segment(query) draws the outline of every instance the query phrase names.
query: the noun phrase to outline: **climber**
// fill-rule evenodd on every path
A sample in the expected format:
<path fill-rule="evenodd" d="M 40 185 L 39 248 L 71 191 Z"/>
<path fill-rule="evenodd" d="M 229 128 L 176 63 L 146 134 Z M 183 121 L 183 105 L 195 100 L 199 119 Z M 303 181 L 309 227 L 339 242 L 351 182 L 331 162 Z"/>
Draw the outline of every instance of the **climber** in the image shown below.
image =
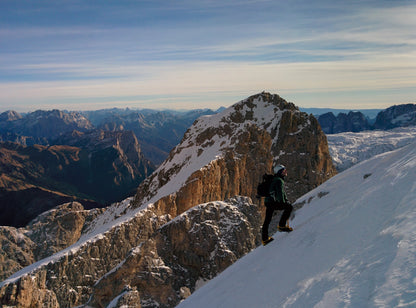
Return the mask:
<path fill-rule="evenodd" d="M 273 214 L 275 210 L 283 210 L 279 223 L 277 230 L 281 232 L 290 232 L 294 230 L 288 225 L 288 220 L 293 209 L 293 207 L 288 201 L 285 190 L 284 185 L 284 179 L 287 175 L 287 169 L 282 165 L 276 165 L 273 169 L 274 175 L 269 188 L 270 194 L 265 198 L 266 214 L 265 219 L 262 228 L 262 239 L 263 245 L 265 245 L 274 239 L 268 235 L 268 230 Z"/>

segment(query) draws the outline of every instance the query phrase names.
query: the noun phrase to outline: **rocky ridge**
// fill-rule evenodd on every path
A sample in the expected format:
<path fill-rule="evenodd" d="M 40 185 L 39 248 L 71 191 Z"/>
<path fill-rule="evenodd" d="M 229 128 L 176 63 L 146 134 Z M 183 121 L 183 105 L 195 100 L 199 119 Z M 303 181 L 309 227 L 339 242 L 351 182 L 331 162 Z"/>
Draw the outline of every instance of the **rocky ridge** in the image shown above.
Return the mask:
<path fill-rule="evenodd" d="M 102 308 L 111 302 L 116 305 L 140 298 L 141 303 L 135 305 L 171 307 L 196 288 L 198 281 L 209 279 L 259 243 L 259 228 L 261 221 L 261 209 L 252 203 L 250 198 L 232 198 L 236 195 L 255 196 L 255 188 L 263 173 L 270 171 L 273 162 L 285 163 L 290 171 L 288 186 L 289 198 L 293 201 L 305 192 L 318 185 L 336 173 L 329 155 L 325 136 L 315 118 L 299 111 L 297 107 L 276 95 L 260 93 L 238 103 L 218 114 L 199 118 L 187 132 L 182 141 L 170 154 L 169 158 L 140 186 L 134 199 L 113 205 L 91 222 L 82 232 L 78 241 L 71 246 L 13 275 L 0 285 L 0 300 L 2 304 L 27 306 L 46 305 L 53 307 L 82 305 L 90 299 L 89 305 Z M 236 238 L 246 245 L 236 245 L 231 241 Z M 224 203 L 211 201 L 231 199 Z M 188 258 L 190 251 L 195 252 L 194 257 Z"/>
<path fill-rule="evenodd" d="M 88 227 L 88 223 L 92 221 L 97 216 L 105 211 L 104 209 L 85 210 L 83 206 L 78 202 L 70 202 L 61 205 L 51 210 L 44 212 L 31 222 L 24 228 L 17 228 L 4 226 L 0 226 L 0 243 L 1 241 L 0 256 L 1 263 L 0 272 L 0 279 L 2 280 L 25 267 L 33 263 L 49 256 L 75 243 L 79 238 L 84 228 Z"/>
<path fill-rule="evenodd" d="M 374 125 L 376 129 L 391 129 L 397 127 L 403 127 L 407 126 L 416 125 L 416 104 L 404 104 L 402 105 L 397 105 L 390 107 L 383 111 L 379 112 L 376 118 L 376 121 Z"/>
<path fill-rule="evenodd" d="M 368 120 L 363 113 L 350 111 L 348 114 L 344 113 L 340 113 L 336 116 L 331 112 L 320 115 L 318 119 L 323 131 L 327 134 L 333 134 L 350 131 L 353 132 L 357 132 L 367 130 L 371 128 Z"/>
<path fill-rule="evenodd" d="M 367 130 L 390 130 L 397 127 L 404 127 L 416 125 L 416 104 L 404 104 L 400 105 L 396 105 L 388 108 L 377 113 L 376 119 L 370 119 L 361 112 L 359 111 L 351 111 L 347 113 L 340 112 L 336 117 L 331 111 L 318 116 L 318 120 L 323 130 L 326 134 L 335 134 L 343 132 L 359 132 Z"/>
<path fill-rule="evenodd" d="M 93 129 L 93 126 L 87 118 L 78 112 L 65 112 L 58 110 L 45 111 L 41 110 L 37 110 L 28 114 L 24 117 L 13 111 L 7 111 L 1 114 L 0 115 L 0 141 L 8 141 L 17 142 L 23 145 L 33 145 L 35 144 L 48 145 L 50 140 L 54 139 L 65 133 L 72 132 L 73 130 L 86 131 Z"/>
<path fill-rule="evenodd" d="M 260 239 L 257 231 L 261 224 L 261 217 L 257 208 L 248 197 L 235 197 L 222 202 L 212 202 L 196 206 L 160 227 L 151 238 L 132 250 L 124 260 L 112 271 L 106 275 L 95 284 L 93 295 L 88 305 L 95 307 L 105 307 L 113 298 L 122 293 L 125 285 L 134 286 L 135 290 L 140 290 L 141 307 L 173 307 L 193 291 L 200 284 L 213 278 L 220 272 L 257 246 Z"/>

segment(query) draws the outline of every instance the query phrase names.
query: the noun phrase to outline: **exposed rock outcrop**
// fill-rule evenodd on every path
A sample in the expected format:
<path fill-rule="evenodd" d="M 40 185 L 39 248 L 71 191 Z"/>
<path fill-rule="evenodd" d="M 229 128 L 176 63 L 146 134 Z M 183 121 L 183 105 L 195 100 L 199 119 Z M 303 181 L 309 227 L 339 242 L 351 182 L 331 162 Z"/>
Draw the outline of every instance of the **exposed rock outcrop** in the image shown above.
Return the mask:
<path fill-rule="evenodd" d="M 105 307 L 110 300 L 123 292 L 124 285 L 134 286 L 139 290 L 142 303 L 142 307 L 174 307 L 187 294 L 186 290 L 194 291 L 199 282 L 211 279 L 241 257 L 256 247 L 260 241 L 258 230 L 262 221 L 257 207 L 246 197 L 238 197 L 222 202 L 211 202 L 197 206 L 180 215 L 170 222 L 162 226 L 151 238 L 132 250 L 127 257 L 110 273 L 101 279 L 95 286 L 92 301 L 88 304 L 97 307 Z"/>
<path fill-rule="evenodd" d="M 364 115 L 364 114 L 358 111 L 351 111 L 348 113 L 340 113 L 336 116 L 331 112 L 326 113 L 319 116 L 318 120 L 325 134 L 334 134 L 344 132 L 358 132 L 370 129 L 371 127 L 368 120 Z"/>
<path fill-rule="evenodd" d="M 88 227 L 89 223 L 95 219 L 99 215 L 103 213 L 106 209 L 99 209 L 85 210 L 83 206 L 77 202 L 70 202 L 57 207 L 40 215 L 26 226 L 28 237 L 36 244 L 36 248 L 32 250 L 36 260 L 40 260 L 60 251 L 77 242 L 81 236 L 83 229 Z"/>
<path fill-rule="evenodd" d="M 25 235 L 25 230 L 17 229 L 13 227 L 0 226 L 0 281 L 10 276 L 21 269 L 35 262 L 33 251 L 36 247 L 36 245 L 30 238 Z"/>
<path fill-rule="evenodd" d="M 34 266 L 22 270 L 0 284 L 0 304 L 22 307 L 41 306 L 52 306 L 56 299 L 60 306 L 70 307 L 79 305 L 87 302 L 92 292 L 93 285 L 104 275 L 110 271 L 126 257 L 131 249 L 140 243 L 146 240 L 162 225 L 171 219 L 166 215 L 157 216 L 151 207 L 143 210 L 126 220 L 121 213 L 126 212 L 130 203 L 129 199 L 119 204 L 115 204 L 96 218 L 86 216 L 81 235 L 77 242 L 56 254 L 42 260 Z M 47 224 L 39 228 L 45 230 L 54 229 L 56 234 L 61 234 L 59 226 Z M 112 227 L 107 232 L 103 232 L 109 222 Z M 74 223 L 72 231 L 78 229 Z M 22 298 L 29 299 L 22 302 Z M 27 301 L 31 304 L 26 306 Z"/>

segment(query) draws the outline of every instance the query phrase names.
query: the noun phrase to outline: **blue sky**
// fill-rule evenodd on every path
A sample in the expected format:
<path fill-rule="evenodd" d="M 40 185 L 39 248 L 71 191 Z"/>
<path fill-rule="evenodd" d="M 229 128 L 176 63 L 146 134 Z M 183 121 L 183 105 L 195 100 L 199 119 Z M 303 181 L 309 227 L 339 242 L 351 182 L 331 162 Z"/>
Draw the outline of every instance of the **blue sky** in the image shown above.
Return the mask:
<path fill-rule="evenodd" d="M 301 107 L 362 108 L 385 108 L 394 104 L 416 103 L 416 1 L 402 0 L 389 1 L 289 0 L 198 1 L 194 0 L 162 1 L 91 1 L 50 0 L 40 1 L 0 0 L 0 110 L 32 111 L 38 109 L 88 110 L 114 107 L 183 109 L 228 106 L 251 95 L 265 90 L 277 94 Z"/>

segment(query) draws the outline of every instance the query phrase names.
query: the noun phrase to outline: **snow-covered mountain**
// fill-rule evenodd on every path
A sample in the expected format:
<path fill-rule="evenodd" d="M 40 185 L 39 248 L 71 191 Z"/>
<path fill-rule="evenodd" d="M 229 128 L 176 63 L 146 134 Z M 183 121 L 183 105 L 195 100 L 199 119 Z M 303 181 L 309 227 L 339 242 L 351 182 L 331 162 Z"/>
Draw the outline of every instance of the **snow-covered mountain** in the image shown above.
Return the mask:
<path fill-rule="evenodd" d="M 191 307 L 414 307 L 416 303 L 416 184 L 416 142 L 402 148 L 376 156 L 356 165 L 332 178 L 297 201 L 305 203 L 291 223 L 295 230 L 289 234 L 276 233 L 274 241 L 267 246 L 258 248 L 235 263 L 180 304 L 180 308 Z"/>

